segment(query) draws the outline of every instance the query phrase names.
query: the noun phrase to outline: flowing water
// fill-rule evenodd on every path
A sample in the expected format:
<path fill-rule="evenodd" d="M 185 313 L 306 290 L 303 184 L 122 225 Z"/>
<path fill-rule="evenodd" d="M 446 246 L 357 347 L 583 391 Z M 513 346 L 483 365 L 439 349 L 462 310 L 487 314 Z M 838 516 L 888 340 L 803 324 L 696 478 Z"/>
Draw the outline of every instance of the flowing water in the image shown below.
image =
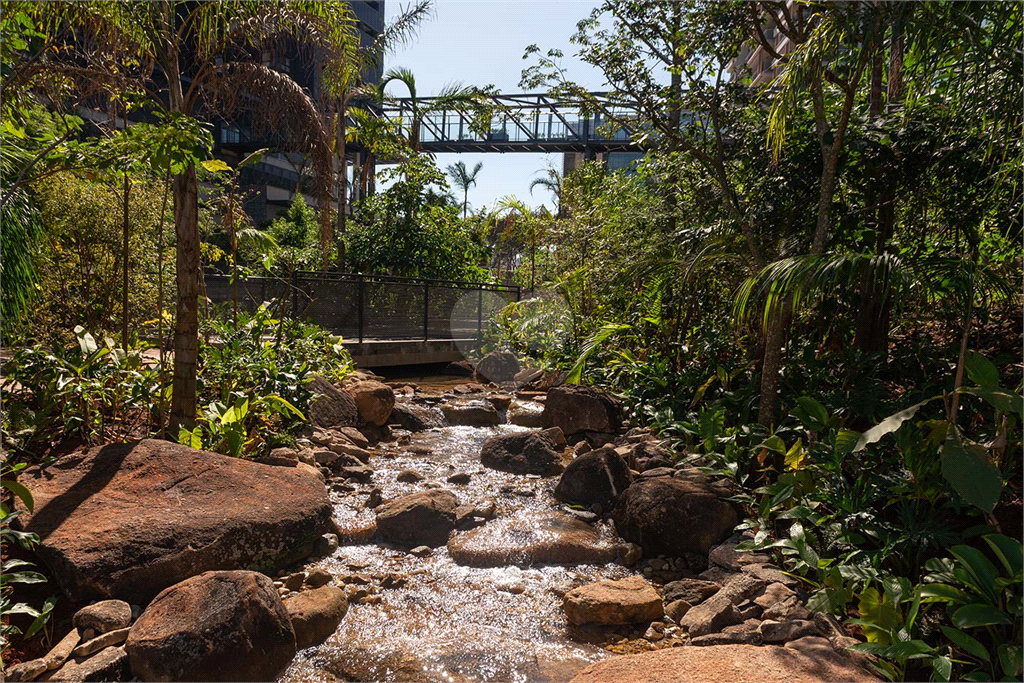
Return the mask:
<path fill-rule="evenodd" d="M 352 491 L 332 492 L 337 523 L 349 536 L 332 556 L 317 562 L 351 592 L 362 587 L 368 595 L 354 599 L 338 630 L 323 644 L 300 652 L 280 680 L 305 682 L 339 680 L 421 681 L 566 681 L 586 664 L 606 656 L 605 650 L 585 642 L 586 636 L 567 624 L 561 609 L 561 595 L 573 587 L 596 580 L 623 577 L 633 572 L 615 564 L 602 565 L 471 568 L 454 563 L 444 546 L 435 549 L 432 556 L 421 559 L 372 538 L 374 512 L 363 507 L 371 484 Z M 558 505 L 551 494 L 558 477 L 539 479 L 482 468 L 478 459 L 481 446 L 488 436 L 523 429 L 509 424 L 496 427 L 450 427 L 417 433 L 406 444 L 382 444 L 374 450 L 372 486 L 381 488 L 385 500 L 439 486 L 455 492 L 461 503 L 494 504 L 497 518 L 542 516 Z M 398 472 L 409 469 L 425 477 L 414 484 L 397 481 Z M 452 473 L 470 473 L 469 485 L 454 485 L 445 481 Z M 610 538 L 612 531 L 602 526 L 601 535 Z"/>

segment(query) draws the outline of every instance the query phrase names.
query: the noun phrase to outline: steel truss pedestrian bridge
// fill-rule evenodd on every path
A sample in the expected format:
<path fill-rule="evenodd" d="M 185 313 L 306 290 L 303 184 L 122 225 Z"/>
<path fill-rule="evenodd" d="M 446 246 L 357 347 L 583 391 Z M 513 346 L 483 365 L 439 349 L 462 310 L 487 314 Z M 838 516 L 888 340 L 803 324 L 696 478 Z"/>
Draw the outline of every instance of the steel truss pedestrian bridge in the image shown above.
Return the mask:
<path fill-rule="evenodd" d="M 645 148 L 636 140 L 639 129 L 621 123 L 636 119 L 635 110 L 630 105 L 611 101 L 605 92 L 591 93 L 603 110 L 608 112 L 617 120 L 617 126 L 611 126 L 608 118 L 583 114 L 577 105 L 556 99 L 546 94 L 497 94 L 488 96 L 494 111 L 487 132 L 483 134 L 473 128 L 473 113 L 454 108 L 448 108 L 428 114 L 420 121 L 420 150 L 438 153 L 526 152 L 537 153 L 578 152 L 590 157 L 593 153 L 626 152 L 641 152 Z M 383 106 L 384 116 L 407 125 L 413 118 L 414 102 L 410 97 L 390 100 Z M 421 109 L 428 107 L 436 98 L 415 99 L 415 105 Z"/>

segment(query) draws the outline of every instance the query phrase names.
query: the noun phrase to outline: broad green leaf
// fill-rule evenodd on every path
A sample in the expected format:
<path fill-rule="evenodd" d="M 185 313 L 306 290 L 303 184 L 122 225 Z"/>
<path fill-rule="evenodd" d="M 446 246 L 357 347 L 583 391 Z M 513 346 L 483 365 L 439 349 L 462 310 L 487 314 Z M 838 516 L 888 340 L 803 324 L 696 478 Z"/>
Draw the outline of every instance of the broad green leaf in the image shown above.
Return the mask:
<path fill-rule="evenodd" d="M 268 151 L 268 147 L 254 151 L 247 156 L 236 166 L 240 169 L 253 164 L 259 163 Z"/>
<path fill-rule="evenodd" d="M 913 418 L 916 413 L 925 405 L 940 397 L 933 397 L 893 414 L 862 434 L 855 445 L 853 452 L 861 451 L 868 445 L 877 442 L 883 437 L 898 430 L 905 422 Z"/>
<path fill-rule="evenodd" d="M 93 336 L 80 325 L 74 328 L 74 332 L 78 341 L 82 353 L 87 356 L 96 352 L 99 348 Z"/>
<path fill-rule="evenodd" d="M 863 628 L 865 636 L 870 643 L 890 643 L 890 633 L 895 631 L 902 623 L 902 617 L 887 595 L 880 594 L 877 589 L 871 587 L 861 592 L 858 607 L 862 620 L 867 624 Z"/>
<path fill-rule="evenodd" d="M 861 433 L 852 430 L 844 429 L 840 429 L 835 438 L 835 451 L 843 455 L 849 454 L 853 452 L 862 435 Z"/>
<path fill-rule="evenodd" d="M 219 159 L 202 160 L 201 164 L 208 172 L 221 172 L 230 171 L 231 167 L 225 162 Z"/>
<path fill-rule="evenodd" d="M 802 446 L 802 439 L 798 438 L 791 448 L 786 452 L 784 460 L 786 467 L 793 470 L 798 470 L 801 466 L 806 454 Z"/>
<path fill-rule="evenodd" d="M 968 594 L 959 589 L 949 585 L 935 583 L 937 584 L 925 584 L 921 590 L 921 595 L 924 602 L 934 602 L 963 603 L 969 602 L 971 598 Z"/>
<path fill-rule="evenodd" d="M 796 399 L 798 406 L 792 410 L 792 414 L 802 423 L 804 427 L 812 431 L 822 431 L 828 428 L 828 413 L 824 406 L 813 398 L 806 396 L 801 396 Z"/>
<path fill-rule="evenodd" d="M 1024 548 L 1021 543 L 1009 537 L 999 534 L 991 534 L 983 536 L 983 540 L 989 545 L 1011 577 L 1024 568 Z"/>
<path fill-rule="evenodd" d="M 972 579 L 970 583 L 977 593 L 987 596 L 992 603 L 996 603 L 999 597 L 993 586 L 994 582 L 998 577 L 998 572 L 995 566 L 976 548 L 965 545 L 958 545 L 951 548 L 950 552 L 959 562 L 960 567 L 968 571 Z"/>
<path fill-rule="evenodd" d="M 932 647 L 920 640 L 908 640 L 891 643 L 881 643 L 875 642 L 861 643 L 852 646 L 847 649 L 857 652 L 864 652 L 884 658 L 903 660 L 934 652 Z"/>
<path fill-rule="evenodd" d="M 942 474 L 955 491 L 967 502 L 989 513 L 994 509 L 1003 488 L 1003 480 L 1000 472 L 991 466 L 974 445 L 965 446 L 952 429 L 943 446 L 941 456 Z"/>
<path fill-rule="evenodd" d="M 952 616 L 953 624 L 959 628 L 964 629 L 978 628 L 983 626 L 1012 624 L 1012 620 L 1009 615 L 990 605 L 976 603 L 960 607 Z"/>
<path fill-rule="evenodd" d="M 997 387 L 999 382 L 999 376 L 998 369 L 991 361 L 981 354 L 972 350 L 967 352 L 965 360 L 965 367 L 969 378 L 981 387 Z"/>
<path fill-rule="evenodd" d="M 1005 643 L 1000 645 L 997 650 L 998 657 L 1005 676 L 1013 678 L 1018 678 L 1024 669 L 1024 649 L 1021 645 Z"/>
<path fill-rule="evenodd" d="M 993 387 L 983 386 L 981 387 L 960 387 L 959 392 L 980 397 L 1001 412 L 1019 415 L 1024 415 L 1024 398 L 1020 394 L 1016 394 L 1000 387 Z"/>
<path fill-rule="evenodd" d="M 57 601 L 57 597 L 52 596 L 45 601 L 43 606 L 25 634 L 26 637 L 31 637 L 40 631 L 48 620 L 53 609 Z"/>
<path fill-rule="evenodd" d="M 932 681 L 947 682 L 951 679 L 952 663 L 950 658 L 946 656 L 938 656 L 932 659 L 932 666 L 933 672 Z"/>
<path fill-rule="evenodd" d="M 0 486 L 10 491 L 20 499 L 31 514 L 34 503 L 32 494 L 27 487 L 16 481 L 4 479 L 6 480 L 0 480 Z"/>
<path fill-rule="evenodd" d="M 305 421 L 306 419 L 302 412 L 291 403 L 285 399 L 277 395 L 269 395 L 262 398 L 264 401 L 271 402 L 279 406 L 279 407 L 292 413 L 299 419 Z"/>
<path fill-rule="evenodd" d="M 973 656 L 986 661 L 990 661 L 990 655 L 984 646 L 974 638 L 960 630 L 943 625 L 939 626 L 947 638 L 963 650 Z"/>
<path fill-rule="evenodd" d="M 754 447 L 754 451 L 763 448 L 779 454 L 782 454 L 786 452 L 786 448 L 782 439 L 776 435 L 772 435 L 767 438 L 761 443 Z"/>

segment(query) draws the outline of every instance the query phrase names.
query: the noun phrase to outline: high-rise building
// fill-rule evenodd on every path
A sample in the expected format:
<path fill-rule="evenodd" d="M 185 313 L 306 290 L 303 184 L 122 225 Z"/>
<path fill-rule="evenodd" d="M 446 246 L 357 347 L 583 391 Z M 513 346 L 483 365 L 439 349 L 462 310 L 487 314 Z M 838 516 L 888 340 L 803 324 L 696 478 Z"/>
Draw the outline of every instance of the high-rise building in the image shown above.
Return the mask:
<path fill-rule="evenodd" d="M 778 61 L 764 45 L 758 37 L 753 37 L 742 47 L 739 55 L 730 62 L 728 69 L 732 79 L 750 78 L 752 86 L 756 87 L 771 83 L 781 72 L 781 66 Z M 782 32 L 774 20 L 770 16 L 764 15 L 761 29 L 766 43 L 779 55 L 785 55 L 795 49 L 791 39 Z M 795 0 L 788 0 L 787 10 L 793 15 L 806 12 L 806 8 L 798 5 Z"/>
<path fill-rule="evenodd" d="M 277 152 L 265 155 L 260 163 L 242 170 L 240 179 L 246 198 L 245 209 L 257 225 L 270 221 L 288 208 L 294 199 L 297 191 L 301 191 L 309 204 L 315 206 L 317 201 L 315 189 L 311 185 L 311 165 L 308 158 L 300 154 Z M 271 140 L 258 140 L 252 133 L 252 128 L 243 121 L 215 122 L 215 156 L 234 164 L 252 150 L 273 145 Z M 362 44 L 365 48 L 383 31 L 385 20 L 385 0 L 349 0 L 356 18 Z M 275 58 L 274 68 L 287 73 L 316 99 L 320 96 L 319 79 L 319 65 L 292 58 L 287 55 Z M 365 78 L 370 82 L 379 82 L 384 68 L 379 66 Z M 358 154 L 358 148 L 352 145 L 348 154 Z"/>

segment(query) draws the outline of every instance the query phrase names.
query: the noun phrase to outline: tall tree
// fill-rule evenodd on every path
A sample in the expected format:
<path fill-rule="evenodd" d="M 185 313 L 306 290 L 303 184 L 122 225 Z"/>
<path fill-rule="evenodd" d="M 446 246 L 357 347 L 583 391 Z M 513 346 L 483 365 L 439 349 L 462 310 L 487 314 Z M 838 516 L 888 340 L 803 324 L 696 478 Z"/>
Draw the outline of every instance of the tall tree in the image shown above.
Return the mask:
<path fill-rule="evenodd" d="M 466 219 L 468 208 L 468 194 L 469 188 L 476 185 L 478 174 L 483 166 L 482 162 L 477 162 L 471 172 L 463 161 L 459 161 L 454 164 L 449 165 L 446 169 L 447 174 L 452 180 L 456 187 L 463 191 L 464 196 L 462 205 L 463 213 L 463 219 Z"/>
<path fill-rule="evenodd" d="M 350 137 L 349 122 L 353 105 L 362 100 L 372 100 L 375 93 L 371 80 L 387 54 L 407 43 L 416 35 L 419 27 L 431 14 L 431 0 L 422 0 L 404 10 L 377 35 L 368 46 L 362 46 L 359 33 L 353 29 L 344 34 L 344 39 L 326 61 L 321 75 L 326 101 L 331 110 L 333 145 L 337 175 L 338 201 L 337 232 L 340 240 L 338 258 L 338 264 L 341 269 L 345 268 L 344 238 L 348 212 L 348 175 L 347 142 Z M 322 223 L 321 242 L 322 259 L 326 268 L 332 251 L 333 236 L 329 222 Z"/>
<path fill-rule="evenodd" d="M 331 175 L 330 150 L 323 142 L 328 139 L 320 114 L 308 93 L 286 74 L 248 56 L 296 41 L 329 53 L 342 43 L 352 18 L 347 3 L 332 0 L 322 2 L 291 0 L 287 2 L 223 1 L 196 3 L 183 0 L 161 0 L 144 3 L 91 3 L 61 2 L 41 3 L 35 13 L 44 22 L 70 25 L 73 30 L 101 32 L 108 39 L 78 44 L 78 50 L 67 52 L 67 70 L 85 87 L 111 64 L 124 64 L 139 71 L 145 108 L 177 116 L 194 116 L 211 109 L 237 114 L 258 105 L 259 115 L 252 117 L 253 127 L 279 132 L 283 147 L 312 154 L 316 160 L 322 187 L 328 187 Z M 172 432 L 177 426 L 190 426 L 195 422 L 198 351 L 198 308 L 200 272 L 198 215 L 199 186 L 194 162 L 173 173 L 172 190 L 176 240 L 176 275 L 177 297 L 171 415 Z M 122 60 L 123 54 L 133 55 L 134 60 Z"/>

